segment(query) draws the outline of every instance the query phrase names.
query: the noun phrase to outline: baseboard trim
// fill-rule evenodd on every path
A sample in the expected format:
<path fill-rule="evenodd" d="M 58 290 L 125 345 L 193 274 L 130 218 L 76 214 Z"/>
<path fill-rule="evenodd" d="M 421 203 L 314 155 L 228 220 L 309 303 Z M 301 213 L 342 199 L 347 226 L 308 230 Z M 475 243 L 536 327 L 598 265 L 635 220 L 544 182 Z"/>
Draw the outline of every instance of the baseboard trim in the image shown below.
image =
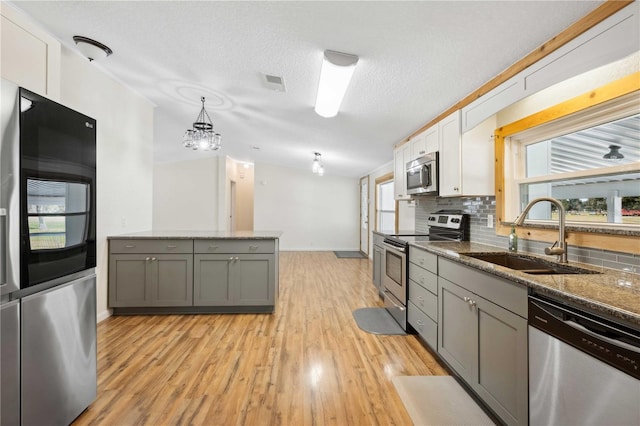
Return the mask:
<path fill-rule="evenodd" d="M 108 309 L 106 310 L 101 312 L 97 314 L 97 323 L 99 323 L 105 320 L 112 315 L 112 311 Z"/>

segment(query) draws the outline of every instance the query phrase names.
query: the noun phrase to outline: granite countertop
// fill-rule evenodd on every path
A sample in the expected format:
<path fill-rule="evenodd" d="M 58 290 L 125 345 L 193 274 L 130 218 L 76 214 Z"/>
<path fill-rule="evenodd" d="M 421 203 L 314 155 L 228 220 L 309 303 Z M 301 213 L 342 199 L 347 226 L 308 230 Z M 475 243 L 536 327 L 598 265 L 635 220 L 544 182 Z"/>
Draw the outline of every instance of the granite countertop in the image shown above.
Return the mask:
<path fill-rule="evenodd" d="M 267 240 L 272 239 L 277 239 L 282 235 L 281 231 L 192 231 L 149 230 L 151 231 L 145 231 L 119 235 L 109 236 L 106 239 L 263 239 Z"/>
<path fill-rule="evenodd" d="M 588 310 L 600 313 L 636 327 L 640 327 L 640 275 L 629 272 L 621 271 L 571 261 L 570 265 L 601 272 L 600 274 L 580 274 L 534 275 L 493 264 L 464 255 L 465 252 L 507 252 L 504 248 L 469 242 L 416 242 L 411 245 L 460 263 L 527 286 L 539 294 L 563 299 L 571 303 L 583 306 Z M 525 253 L 521 253 L 548 260 L 554 257 Z"/>

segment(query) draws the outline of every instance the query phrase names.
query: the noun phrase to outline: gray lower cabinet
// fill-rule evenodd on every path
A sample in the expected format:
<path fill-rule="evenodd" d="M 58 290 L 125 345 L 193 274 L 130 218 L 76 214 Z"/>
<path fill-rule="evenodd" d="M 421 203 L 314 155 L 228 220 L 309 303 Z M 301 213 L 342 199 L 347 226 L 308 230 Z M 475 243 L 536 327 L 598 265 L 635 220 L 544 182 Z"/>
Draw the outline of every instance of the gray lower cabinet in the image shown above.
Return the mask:
<path fill-rule="evenodd" d="M 194 306 L 264 306 L 273 305 L 275 301 L 275 254 L 194 254 Z"/>
<path fill-rule="evenodd" d="M 382 282 L 384 249 L 377 245 L 373 245 L 373 283 L 376 288 L 381 295 L 383 293 Z"/>
<path fill-rule="evenodd" d="M 272 312 L 277 298 L 278 286 L 278 239 L 156 239 L 110 239 L 109 276 L 109 307 L 114 308 L 115 313 L 144 313 L 163 312 L 167 313 L 230 312 Z"/>
<path fill-rule="evenodd" d="M 109 261 L 109 307 L 154 307 L 177 306 L 193 306 L 193 254 L 111 254 Z"/>
<path fill-rule="evenodd" d="M 439 325 L 438 353 L 470 386 L 478 395 L 507 425 L 527 425 L 528 418 L 527 319 L 483 298 L 476 294 L 439 276 L 438 280 L 439 298 Z"/>
<path fill-rule="evenodd" d="M 438 322 L 438 301 L 437 270 L 437 256 L 422 250 L 412 247 L 409 253 L 409 301 L 407 305 L 408 313 L 408 322 L 418 333 L 427 344 L 435 351 L 437 350 Z"/>

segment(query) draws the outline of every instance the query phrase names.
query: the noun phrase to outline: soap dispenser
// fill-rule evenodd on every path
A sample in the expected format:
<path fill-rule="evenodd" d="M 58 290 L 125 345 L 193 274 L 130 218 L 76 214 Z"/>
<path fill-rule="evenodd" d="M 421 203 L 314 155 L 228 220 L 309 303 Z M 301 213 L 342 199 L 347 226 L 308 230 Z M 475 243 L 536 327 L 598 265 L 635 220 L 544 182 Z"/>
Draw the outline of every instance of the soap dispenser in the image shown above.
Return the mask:
<path fill-rule="evenodd" d="M 516 233 L 515 227 L 512 223 L 511 227 L 511 231 L 508 238 L 509 238 L 508 245 L 508 250 L 511 252 L 517 252 L 518 248 L 518 237 Z"/>

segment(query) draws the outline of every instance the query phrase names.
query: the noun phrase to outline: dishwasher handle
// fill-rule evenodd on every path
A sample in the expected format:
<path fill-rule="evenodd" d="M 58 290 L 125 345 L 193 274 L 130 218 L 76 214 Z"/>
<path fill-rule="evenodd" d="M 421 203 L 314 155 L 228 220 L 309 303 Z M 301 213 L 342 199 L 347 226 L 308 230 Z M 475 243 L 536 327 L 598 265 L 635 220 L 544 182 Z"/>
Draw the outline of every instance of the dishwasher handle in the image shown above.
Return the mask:
<path fill-rule="evenodd" d="M 566 343 L 589 355 L 594 357 L 640 380 L 640 335 L 637 331 L 613 324 L 607 320 L 588 313 L 530 296 L 529 301 L 529 325 Z"/>

